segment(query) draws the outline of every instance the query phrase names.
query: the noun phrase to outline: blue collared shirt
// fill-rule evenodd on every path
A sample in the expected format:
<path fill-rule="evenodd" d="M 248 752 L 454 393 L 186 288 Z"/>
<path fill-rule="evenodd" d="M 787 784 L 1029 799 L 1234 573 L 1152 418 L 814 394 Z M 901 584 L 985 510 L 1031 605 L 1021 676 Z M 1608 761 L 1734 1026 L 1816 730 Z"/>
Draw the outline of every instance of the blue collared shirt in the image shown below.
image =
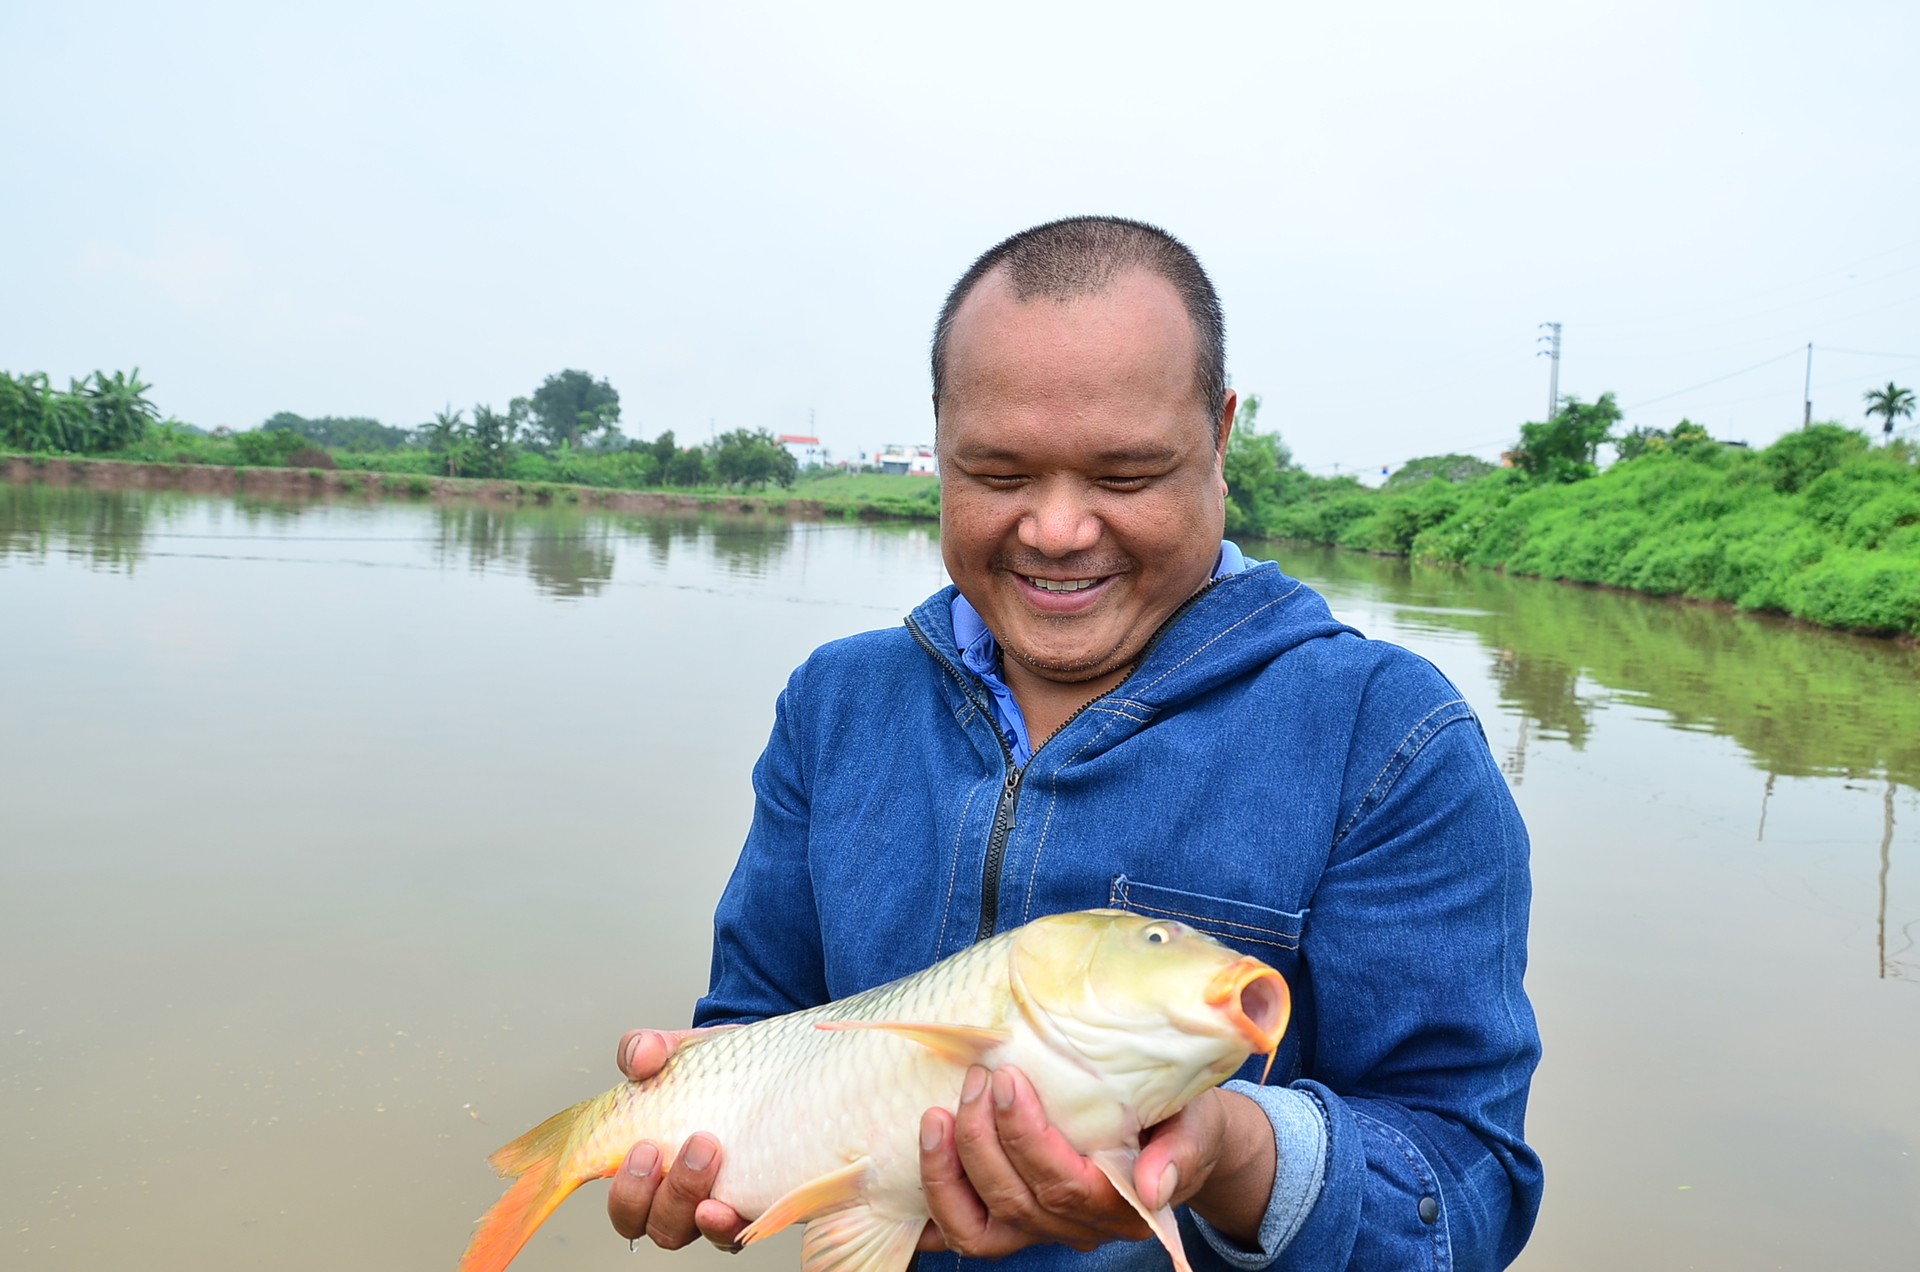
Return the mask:
<path fill-rule="evenodd" d="M 951 604 L 952 625 L 964 665 L 981 679 L 992 696 L 999 731 L 1006 740 L 1015 766 L 1024 766 L 1032 757 L 1033 745 L 1022 710 L 1002 675 L 1000 649 L 996 639 L 974 607 L 957 591 Z M 1223 540 L 1212 579 L 1216 580 L 1239 573 L 1259 562 L 1247 559 L 1235 543 Z"/>

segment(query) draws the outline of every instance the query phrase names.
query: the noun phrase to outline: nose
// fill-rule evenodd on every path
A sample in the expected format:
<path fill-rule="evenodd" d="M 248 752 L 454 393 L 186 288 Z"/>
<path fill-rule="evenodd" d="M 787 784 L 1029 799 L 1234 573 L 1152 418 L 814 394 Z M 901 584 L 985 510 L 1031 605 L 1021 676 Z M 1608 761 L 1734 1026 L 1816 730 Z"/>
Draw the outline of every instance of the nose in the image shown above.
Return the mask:
<path fill-rule="evenodd" d="M 1019 523 L 1018 538 L 1023 545 L 1051 558 L 1067 557 L 1075 553 L 1089 551 L 1097 545 L 1103 531 L 1101 522 L 1070 483 L 1052 480 L 1040 483 L 1036 491 L 1034 503 Z"/>

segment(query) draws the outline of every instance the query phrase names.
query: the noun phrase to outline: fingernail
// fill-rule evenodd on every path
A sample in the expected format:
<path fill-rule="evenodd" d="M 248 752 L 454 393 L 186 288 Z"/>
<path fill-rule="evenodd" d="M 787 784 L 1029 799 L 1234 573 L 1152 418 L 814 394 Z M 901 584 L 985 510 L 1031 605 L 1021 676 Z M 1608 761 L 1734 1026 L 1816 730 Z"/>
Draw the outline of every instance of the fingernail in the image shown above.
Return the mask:
<path fill-rule="evenodd" d="M 1006 1109 L 1014 1102 L 1015 1088 L 1011 1075 L 1002 1070 L 993 1074 L 993 1093 L 995 1106 L 1000 1109 Z"/>
<path fill-rule="evenodd" d="M 684 1161 L 688 1168 L 695 1171 L 703 1171 L 712 1163 L 714 1156 L 714 1145 L 707 1139 L 697 1137 L 689 1141 L 684 1153 Z"/>
<path fill-rule="evenodd" d="M 1161 1173 L 1158 1186 L 1158 1199 L 1154 1204 L 1154 1208 L 1158 1209 L 1169 1205 L 1177 1188 L 1178 1174 L 1176 1165 L 1170 1162 L 1166 1165 Z"/>
<path fill-rule="evenodd" d="M 659 1154 L 657 1147 L 650 1143 L 642 1143 L 628 1156 L 627 1169 L 629 1174 L 639 1178 L 645 1178 L 651 1176 L 658 1164 Z"/>
<path fill-rule="evenodd" d="M 930 1152 L 939 1146 L 942 1138 L 942 1129 L 939 1120 L 930 1115 L 925 1115 L 922 1120 L 920 1136 L 920 1144 L 923 1151 Z"/>
<path fill-rule="evenodd" d="M 629 1046 L 625 1061 L 624 1068 L 631 1074 L 641 1044 L 647 1035 L 643 1032 L 635 1035 Z"/>
<path fill-rule="evenodd" d="M 981 1095 L 987 1079 L 986 1071 L 976 1065 L 968 1070 L 961 1094 L 961 1103 L 971 1103 Z"/>

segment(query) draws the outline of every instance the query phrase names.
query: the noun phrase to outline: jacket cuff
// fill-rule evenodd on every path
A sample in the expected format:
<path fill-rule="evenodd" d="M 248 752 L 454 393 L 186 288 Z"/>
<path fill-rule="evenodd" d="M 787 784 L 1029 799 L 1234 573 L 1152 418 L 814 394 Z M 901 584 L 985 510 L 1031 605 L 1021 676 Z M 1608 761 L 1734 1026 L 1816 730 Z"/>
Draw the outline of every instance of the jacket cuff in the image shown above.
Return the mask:
<path fill-rule="evenodd" d="M 1224 1086 L 1255 1101 L 1266 1114 L 1275 1135 L 1276 1163 L 1273 1189 L 1258 1232 L 1258 1249 L 1249 1250 L 1217 1231 L 1198 1214 L 1191 1215 L 1200 1233 L 1225 1263 L 1241 1272 L 1259 1272 L 1276 1261 L 1302 1228 L 1320 1194 L 1325 1173 L 1328 1142 L 1327 1117 L 1318 1100 L 1305 1091 L 1234 1080 Z"/>

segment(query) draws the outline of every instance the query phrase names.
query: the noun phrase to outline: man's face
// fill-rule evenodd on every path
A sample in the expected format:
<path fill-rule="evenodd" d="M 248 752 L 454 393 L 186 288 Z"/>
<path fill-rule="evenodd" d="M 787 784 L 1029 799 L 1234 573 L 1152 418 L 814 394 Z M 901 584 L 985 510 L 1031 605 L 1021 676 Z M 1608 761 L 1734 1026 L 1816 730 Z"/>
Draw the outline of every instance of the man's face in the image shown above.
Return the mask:
<path fill-rule="evenodd" d="M 1210 577 L 1223 531 L 1225 490 L 1215 446 L 1216 429 L 1196 388 L 1195 331 L 1173 287 L 1153 274 L 1137 271 L 1119 276 L 1104 292 L 1063 302 L 1041 297 L 1022 303 L 1002 274 L 989 274 L 963 302 L 950 332 L 939 432 L 942 485 L 942 549 L 949 574 L 994 633 L 1008 657 L 1047 681 L 1097 680 L 1129 665 L 1161 623 Z"/>

